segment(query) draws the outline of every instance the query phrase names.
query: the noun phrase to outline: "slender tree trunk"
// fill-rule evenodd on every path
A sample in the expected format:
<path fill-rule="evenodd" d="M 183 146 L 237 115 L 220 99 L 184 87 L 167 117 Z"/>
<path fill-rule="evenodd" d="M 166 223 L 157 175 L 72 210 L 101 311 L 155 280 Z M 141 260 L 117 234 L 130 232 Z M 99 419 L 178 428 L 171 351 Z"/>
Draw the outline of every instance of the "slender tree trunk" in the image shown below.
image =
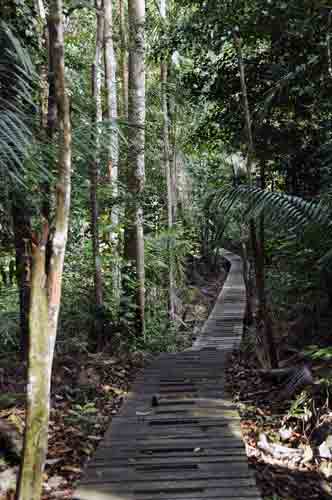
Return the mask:
<path fill-rule="evenodd" d="M 119 253 L 119 248 L 118 227 L 119 223 L 118 190 L 119 158 L 118 114 L 117 92 L 116 71 L 116 57 L 113 40 L 113 11 L 112 0 L 104 0 L 104 31 L 105 65 L 106 93 L 107 103 L 107 118 L 109 123 L 108 146 L 108 169 L 112 190 L 112 199 L 111 220 L 112 226 L 110 239 L 113 244 L 113 256 L 112 279 L 114 298 L 117 304 L 119 303 L 120 293 L 120 276 Z"/>
<path fill-rule="evenodd" d="M 56 76 L 55 75 L 55 45 L 57 38 L 56 28 L 49 15 L 47 20 L 48 32 L 48 88 L 49 86 L 48 94 L 47 135 L 51 141 L 57 128 L 58 120 L 57 116 L 58 112 L 56 95 L 55 80 Z"/>
<path fill-rule="evenodd" d="M 167 61 L 164 57 L 161 63 L 161 76 L 162 98 L 163 126 L 163 160 L 167 186 L 167 207 L 169 236 L 172 238 L 171 232 L 173 227 L 173 207 L 172 184 L 172 179 L 170 155 L 169 124 L 168 95 L 167 97 L 168 71 L 168 65 Z M 174 268 L 172 250 L 172 246 L 169 242 L 168 248 L 169 258 L 169 279 L 168 302 L 169 306 L 168 310 L 170 321 L 175 321 L 175 301 L 174 290 L 175 286 L 174 279 Z M 167 0 L 160 0 L 160 15 L 164 23 L 166 21 L 167 11 Z"/>
<path fill-rule="evenodd" d="M 43 2 L 43 0 L 34 0 L 35 8 L 36 11 L 39 18 L 43 20 L 46 19 L 46 14 Z"/>
<path fill-rule="evenodd" d="M 44 466 L 47 452 L 50 396 L 51 375 L 61 297 L 61 289 L 64 258 L 67 239 L 70 207 L 71 177 L 71 133 L 69 104 L 65 89 L 64 45 L 63 32 L 63 7 L 62 0 L 51 0 L 49 6 L 49 26 L 53 26 L 56 34 L 54 49 L 54 64 L 55 84 L 59 124 L 59 149 L 57 166 L 58 170 L 55 216 L 55 226 L 52 241 L 52 252 L 48 270 L 46 260 L 46 248 L 50 233 L 48 223 L 44 221 L 43 232 L 38 242 L 33 245 L 32 262 L 32 280 L 30 314 L 29 323 L 30 328 L 27 406 L 23 456 L 20 472 L 16 497 L 19 500 L 39 500 L 41 496 Z"/>
<path fill-rule="evenodd" d="M 113 11 L 112 0 L 104 0 L 104 36 L 105 58 L 105 71 L 106 89 L 107 109 L 106 113 L 109 124 L 108 149 L 108 170 L 110 179 L 112 186 L 112 192 L 115 199 L 118 194 L 118 188 L 117 184 L 118 180 L 118 128 L 117 94 L 116 71 L 116 59 L 113 40 Z M 118 209 L 112 208 L 112 223 L 115 228 L 118 223 Z"/>
<path fill-rule="evenodd" d="M 259 321 L 263 323 L 264 340 L 268 357 L 272 368 L 276 368 L 278 364 L 277 354 L 275 345 L 271 318 L 267 306 L 265 284 L 265 274 L 264 249 L 262 245 L 259 241 L 257 232 L 254 221 L 250 220 L 250 234 L 254 260 L 257 293 L 259 305 L 258 317 Z M 245 72 L 242 51 L 242 42 L 238 33 L 235 30 L 233 33 L 235 45 L 237 51 L 243 100 L 245 119 L 248 141 L 248 153 L 246 165 L 248 181 L 249 185 L 252 185 L 252 165 L 255 151 L 252 130 L 252 124 L 246 85 Z"/>
<path fill-rule="evenodd" d="M 143 214 L 142 197 L 144 191 L 145 177 L 145 64 L 144 60 L 145 52 L 145 0 L 128 0 L 129 28 L 129 91 L 128 114 L 129 127 L 128 134 L 129 149 L 128 156 L 128 191 L 131 197 L 127 209 L 128 222 L 126 240 L 126 258 L 135 264 L 137 284 L 137 313 L 138 332 L 144 336 L 145 318 L 145 277 L 144 244 Z"/>
<path fill-rule="evenodd" d="M 327 51 L 328 67 L 329 76 L 332 77 L 332 62 L 331 43 L 331 35 L 332 15 L 332 10 L 330 10 L 329 13 L 328 18 L 328 22 L 326 38 Z"/>
<path fill-rule="evenodd" d="M 12 205 L 12 211 L 16 259 L 16 268 L 17 280 L 19 291 L 20 315 L 20 349 L 21 359 L 25 361 L 28 357 L 29 335 L 29 317 L 31 281 L 31 219 L 28 211 L 22 202 L 13 200 Z"/>
<path fill-rule="evenodd" d="M 43 63 L 39 69 L 40 77 L 40 101 L 41 115 L 40 119 L 41 127 L 42 133 L 47 129 L 48 113 L 48 100 L 49 96 L 48 79 L 48 70 L 47 66 Z M 44 5 L 43 0 L 34 0 L 35 6 L 35 10 L 38 17 L 38 45 L 40 50 L 48 49 L 48 31 L 46 13 Z"/>
<path fill-rule="evenodd" d="M 97 344 L 98 351 L 102 347 L 103 341 L 103 286 L 99 234 L 99 216 L 98 189 L 100 173 L 100 150 L 101 132 L 99 128 L 103 120 L 102 109 L 102 70 L 103 40 L 104 20 L 102 6 L 102 0 L 96 0 L 95 4 L 97 20 L 96 35 L 95 60 L 92 66 L 92 92 L 94 104 L 93 122 L 95 129 L 93 135 L 95 139 L 95 158 L 90 164 L 89 175 L 90 173 L 90 202 L 93 263 L 94 274 L 95 310 L 95 325 L 91 340 L 93 345 Z"/>
<path fill-rule="evenodd" d="M 244 235 L 245 231 L 243 229 L 241 224 L 240 227 L 242 256 L 241 254 L 243 265 L 243 276 L 245 284 L 246 292 L 246 304 L 245 323 L 250 326 L 253 322 L 254 317 L 253 312 L 253 304 L 252 287 L 250 282 L 251 280 L 248 254 L 248 250 L 245 236 Z"/>
<path fill-rule="evenodd" d="M 173 217 L 173 223 L 176 223 L 177 219 L 177 209 L 178 201 L 177 182 L 178 173 L 177 152 L 177 106 L 173 104 L 173 111 L 171 116 L 173 116 L 173 147 L 173 153 L 171 173 L 172 198 L 172 202 L 173 208 L 172 207 Z"/>
<path fill-rule="evenodd" d="M 58 110 L 56 92 L 55 72 L 56 60 L 55 61 L 56 53 L 57 33 L 55 24 L 52 20 L 50 15 L 47 19 L 47 35 L 44 36 L 47 43 L 48 55 L 48 85 L 47 118 L 46 136 L 49 143 L 52 142 L 58 127 Z M 43 218 L 51 225 L 51 191 L 50 182 L 47 180 L 41 187 L 43 195 L 42 206 L 42 212 Z M 46 269 L 48 274 L 49 264 L 52 250 L 51 245 L 51 240 L 48 238 L 46 250 Z"/>
<path fill-rule="evenodd" d="M 128 56 L 127 25 L 126 20 L 125 5 L 124 0 L 119 0 L 120 31 L 120 72 L 122 96 L 121 103 L 122 115 L 126 120 L 128 116 Z"/>

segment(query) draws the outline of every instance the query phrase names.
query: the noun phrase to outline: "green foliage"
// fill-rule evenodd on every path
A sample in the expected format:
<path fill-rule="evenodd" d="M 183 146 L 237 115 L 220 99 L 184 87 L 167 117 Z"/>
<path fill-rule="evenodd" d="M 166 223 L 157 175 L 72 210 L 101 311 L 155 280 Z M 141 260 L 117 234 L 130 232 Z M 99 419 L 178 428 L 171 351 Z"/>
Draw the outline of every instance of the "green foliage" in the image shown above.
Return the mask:
<path fill-rule="evenodd" d="M 331 162 L 326 162 L 325 154 L 331 143 L 331 105 L 330 96 L 332 81 L 328 73 L 327 34 L 329 28 L 329 6 L 308 0 L 274 1 L 255 0 L 249 3 L 244 0 L 218 2 L 197 0 L 179 0 L 178 5 L 177 21 L 173 26 L 170 43 L 180 56 L 190 60 L 185 73 L 185 84 L 195 102 L 200 104 L 201 110 L 210 110 L 201 114 L 201 124 L 195 135 L 195 143 L 214 143 L 221 139 L 228 152 L 237 152 L 246 150 L 246 141 L 237 56 L 233 45 L 232 32 L 236 27 L 242 40 L 249 104 L 252 115 L 254 141 L 257 160 L 265 163 L 268 176 L 279 174 L 278 186 L 297 194 L 317 194 L 324 183 L 331 180 Z"/>
<path fill-rule="evenodd" d="M 161 304 L 159 303 L 158 315 L 148 317 L 146 323 L 146 334 L 144 338 L 138 338 L 134 336 L 132 339 L 128 339 L 129 342 L 128 347 L 135 352 L 140 352 L 157 354 L 164 352 L 177 352 L 189 347 L 191 342 L 190 336 L 181 334 L 179 331 L 177 326 L 170 324 L 166 314 L 161 308 Z"/>
<path fill-rule="evenodd" d="M 267 221 L 272 224 L 284 228 L 303 231 L 314 225 L 332 235 L 331 231 L 332 227 L 328 207 L 324 200 L 318 200 L 308 201 L 296 196 L 292 196 L 282 193 L 265 190 L 248 186 L 240 186 L 235 188 L 224 188 L 217 193 L 215 198 L 217 206 L 221 206 L 228 210 L 236 203 L 241 203 L 245 204 L 245 215 L 247 219 L 256 218 L 263 214 Z"/>
<path fill-rule="evenodd" d="M 332 348 L 330 347 L 321 348 L 317 345 L 313 345 L 306 348 L 304 352 L 310 356 L 313 360 L 321 360 L 330 361 L 332 358 Z"/>
<path fill-rule="evenodd" d="M 66 423 L 69 425 L 78 425 L 82 428 L 87 432 L 91 431 L 94 429 L 98 412 L 94 402 L 88 402 L 80 404 L 77 403 L 73 405 L 65 419 Z"/>
<path fill-rule="evenodd" d="M 19 316 L 17 311 L 12 312 L 0 312 L 0 352 L 11 352 L 16 351 L 18 347 L 19 331 Z"/>
<path fill-rule="evenodd" d="M 292 404 L 289 410 L 286 418 L 288 419 L 292 418 L 303 421 L 304 423 L 309 421 L 312 417 L 315 412 L 314 402 L 310 394 L 309 395 L 306 391 L 302 391 L 301 393 L 295 400 Z"/>
<path fill-rule="evenodd" d="M 27 111 L 34 107 L 32 100 L 32 84 L 34 76 L 34 70 L 28 53 L 22 46 L 20 42 L 14 35 L 8 26 L 2 22 L 0 26 L 0 44 L 2 48 L 0 59 L 0 79 L 2 83 L 0 95 L 0 172 L 3 177 L 9 176 L 14 181 L 22 183 L 22 176 L 25 170 L 24 165 L 32 140 L 32 131 L 31 122 Z"/>
<path fill-rule="evenodd" d="M 166 229 L 156 234 L 148 236 L 145 240 L 145 247 L 147 267 L 146 266 L 147 277 L 153 284 L 163 285 L 167 280 L 166 276 L 169 268 L 169 260 L 172 259 L 176 279 L 179 283 L 183 282 L 184 276 L 184 259 L 191 253 L 192 245 L 190 241 L 186 238 L 182 227 L 179 225 L 170 229 Z"/>

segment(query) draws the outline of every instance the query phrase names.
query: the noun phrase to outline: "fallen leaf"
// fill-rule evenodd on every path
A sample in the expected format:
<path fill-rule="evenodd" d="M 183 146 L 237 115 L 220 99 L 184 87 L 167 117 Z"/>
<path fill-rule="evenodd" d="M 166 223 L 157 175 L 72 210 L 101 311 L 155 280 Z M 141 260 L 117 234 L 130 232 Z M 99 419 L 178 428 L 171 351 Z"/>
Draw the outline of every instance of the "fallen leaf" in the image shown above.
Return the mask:
<path fill-rule="evenodd" d="M 125 391 L 117 387 L 110 385 L 103 385 L 102 388 L 107 393 L 111 391 L 113 392 L 117 395 L 123 395 L 128 394 Z"/>
<path fill-rule="evenodd" d="M 313 457 L 313 452 L 312 448 L 308 445 L 306 446 L 305 446 L 304 450 L 303 463 L 308 463 L 312 461 Z"/>
<path fill-rule="evenodd" d="M 50 459 L 46 460 L 46 465 L 54 465 L 58 463 L 63 459 L 61 458 L 57 458 L 53 459 Z"/>
<path fill-rule="evenodd" d="M 327 478 L 331 478 L 332 474 L 332 463 L 330 462 L 324 461 L 320 464 L 319 468 L 320 472 Z"/>
<path fill-rule="evenodd" d="M 318 448 L 320 457 L 323 458 L 331 459 L 332 458 L 332 454 L 330 448 L 325 440 Z"/>
<path fill-rule="evenodd" d="M 60 470 L 68 472 L 80 473 L 81 471 L 82 470 L 78 467 L 70 466 L 71 465 L 67 465 L 60 468 L 62 469 Z"/>
<path fill-rule="evenodd" d="M 66 482 L 64 478 L 56 475 L 56 476 L 51 477 L 48 481 L 48 485 L 51 489 L 55 489 L 60 487 L 64 482 Z"/>
<path fill-rule="evenodd" d="M 282 440 L 284 441 L 289 440 L 293 433 L 292 429 L 283 427 L 283 428 L 280 429 L 279 434 Z"/>
<path fill-rule="evenodd" d="M 102 437 L 100 436 L 89 435 L 88 437 L 87 435 L 87 438 L 94 441 L 98 441 L 102 439 Z"/>

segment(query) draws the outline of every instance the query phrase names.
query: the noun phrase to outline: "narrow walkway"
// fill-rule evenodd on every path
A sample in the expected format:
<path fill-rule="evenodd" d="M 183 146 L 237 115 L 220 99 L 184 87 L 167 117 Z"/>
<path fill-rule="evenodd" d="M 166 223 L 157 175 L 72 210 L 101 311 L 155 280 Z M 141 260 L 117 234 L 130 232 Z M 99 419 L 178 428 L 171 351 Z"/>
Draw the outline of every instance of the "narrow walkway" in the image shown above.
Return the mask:
<path fill-rule="evenodd" d="M 224 252 L 231 263 L 229 275 L 215 306 L 200 335 L 190 350 L 177 354 L 164 354 L 158 357 L 137 379 L 130 394 L 119 415 L 113 419 L 111 425 L 93 459 L 89 464 L 74 496 L 75 500 L 236 500 L 260 500 L 253 475 L 249 469 L 240 431 L 240 419 L 235 407 L 224 392 L 224 372 L 223 367 L 226 355 L 232 348 L 240 343 L 245 305 L 245 294 L 240 259 L 232 253 Z"/>

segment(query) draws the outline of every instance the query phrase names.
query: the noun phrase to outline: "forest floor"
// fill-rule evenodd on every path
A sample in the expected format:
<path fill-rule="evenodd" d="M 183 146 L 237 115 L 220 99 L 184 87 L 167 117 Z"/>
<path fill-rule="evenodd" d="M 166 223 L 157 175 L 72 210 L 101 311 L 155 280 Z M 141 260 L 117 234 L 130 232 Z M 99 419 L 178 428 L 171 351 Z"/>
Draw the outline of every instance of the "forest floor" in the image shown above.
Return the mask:
<path fill-rule="evenodd" d="M 112 416 L 118 412 L 135 376 L 151 359 L 150 353 L 123 353 L 111 354 L 107 352 L 96 354 L 74 352 L 70 354 L 56 356 L 53 369 L 51 411 L 49 433 L 49 448 L 44 476 L 43 500 L 60 499 L 68 500 L 72 498 L 74 485 L 80 477 L 86 462 L 94 452 L 110 423 Z M 0 500 L 13 500 L 24 424 L 24 409 L 25 371 L 18 357 L 14 356 L 0 359 L 0 441 L 1 439 L 1 424 L 13 431 L 10 443 L 2 443 L 0 450 Z M 188 286 L 191 290 L 188 303 L 182 303 L 182 326 L 179 332 L 179 347 L 188 346 L 207 318 L 222 287 L 227 272 L 221 269 L 218 275 L 201 264 L 192 272 L 188 271 Z M 12 449 L 8 461 L 8 448 Z"/>
<path fill-rule="evenodd" d="M 227 372 L 228 387 L 240 408 L 242 432 L 246 445 L 249 460 L 256 473 L 257 482 L 265 500 L 323 500 L 332 499 L 332 456 L 330 448 L 332 447 L 332 410 L 329 401 L 328 388 L 312 394 L 312 387 L 319 383 L 320 377 L 314 375 L 314 384 L 305 391 L 298 391 L 290 400 L 280 397 L 285 383 L 273 381 L 258 371 L 258 362 L 252 352 L 244 347 L 240 352 L 234 353 L 229 361 Z M 311 365 L 311 370 L 316 367 Z"/>

